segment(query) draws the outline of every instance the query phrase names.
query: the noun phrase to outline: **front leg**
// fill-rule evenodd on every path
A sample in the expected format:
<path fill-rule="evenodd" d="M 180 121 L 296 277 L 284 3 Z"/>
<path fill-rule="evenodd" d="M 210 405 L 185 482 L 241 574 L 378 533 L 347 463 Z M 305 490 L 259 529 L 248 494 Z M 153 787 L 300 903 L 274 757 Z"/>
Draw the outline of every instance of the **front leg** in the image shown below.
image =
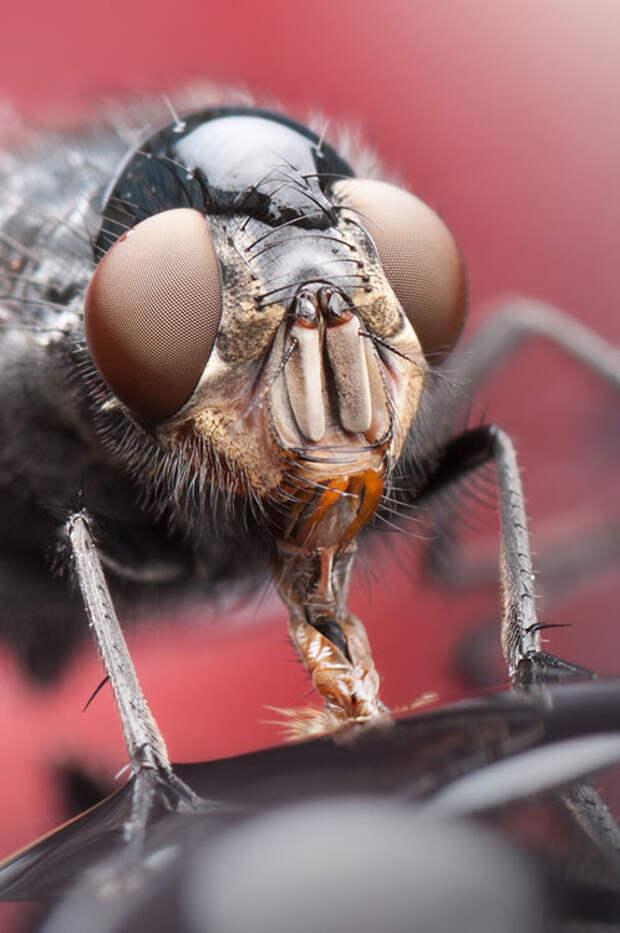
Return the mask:
<path fill-rule="evenodd" d="M 537 617 L 534 586 L 534 576 L 522 485 L 515 452 L 511 439 L 503 430 L 495 426 L 483 426 L 465 432 L 447 444 L 433 472 L 415 501 L 421 503 L 461 480 L 476 469 L 491 462 L 495 465 L 498 486 L 501 535 L 500 562 L 500 580 L 502 599 L 501 644 L 511 679 L 522 685 L 550 681 L 567 674 L 587 674 L 584 670 L 541 651 L 540 635 L 541 625 Z"/>
<path fill-rule="evenodd" d="M 501 303 L 496 311 L 469 340 L 464 346 L 456 350 L 439 370 L 465 392 L 468 399 L 473 399 L 481 384 L 509 357 L 514 354 L 528 341 L 542 339 L 559 349 L 613 388 L 620 389 L 620 349 L 584 326 L 567 314 L 546 303 L 525 298 L 515 298 Z M 434 542 L 429 551 L 429 567 L 439 577 L 455 580 L 451 558 L 452 551 L 450 528 L 454 517 L 450 511 L 439 520 Z M 595 550 L 600 553 L 603 546 L 606 554 L 614 554 L 616 543 L 605 534 L 583 546 L 578 557 L 580 574 Z M 487 569 L 479 565 L 469 570 L 478 575 Z M 467 447 L 467 433 L 455 444 Z M 466 460 L 471 455 L 468 449 L 463 453 Z M 475 456 L 480 457 L 481 450 L 477 450 Z"/>
<path fill-rule="evenodd" d="M 522 486 L 514 447 L 508 435 L 496 426 L 485 426 L 465 432 L 446 446 L 434 472 L 417 498 L 418 503 L 432 497 L 486 463 L 494 462 L 498 484 L 501 532 L 500 573 L 502 600 L 501 638 L 502 650 L 514 685 L 527 689 L 535 689 L 568 677 L 592 677 L 591 672 L 562 660 L 541 650 L 540 639 L 541 626 L 536 613 L 534 580 Z M 559 796 L 572 816 L 588 835 L 617 864 L 620 851 L 620 830 L 605 803 L 591 784 L 581 781 Z"/>
<path fill-rule="evenodd" d="M 71 544 L 76 573 L 89 620 L 111 684 L 120 717 L 132 771 L 136 777 L 132 813 L 124 828 L 125 841 L 141 843 L 150 817 L 156 808 L 174 811 L 192 810 L 205 804 L 190 788 L 175 775 L 170 764 L 165 743 L 143 695 L 128 648 L 119 623 L 107 585 L 91 529 L 91 519 L 84 510 L 72 515 L 67 523 L 66 530 Z"/>

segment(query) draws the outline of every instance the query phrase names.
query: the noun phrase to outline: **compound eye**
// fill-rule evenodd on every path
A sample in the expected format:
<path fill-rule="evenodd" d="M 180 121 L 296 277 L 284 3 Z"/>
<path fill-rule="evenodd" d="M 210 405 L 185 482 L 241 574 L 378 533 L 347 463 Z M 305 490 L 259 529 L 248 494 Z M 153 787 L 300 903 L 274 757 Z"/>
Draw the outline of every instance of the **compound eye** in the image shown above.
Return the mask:
<path fill-rule="evenodd" d="M 162 420 L 177 412 L 190 397 L 206 365 L 213 348 L 222 312 L 222 297 L 219 271 L 206 218 L 196 210 L 183 208 L 165 211 L 141 222 L 121 237 L 110 249 L 98 265 L 88 290 L 85 303 L 85 325 L 87 342 L 95 365 L 116 396 L 141 418 L 157 421 Z"/>
<path fill-rule="evenodd" d="M 372 236 L 387 279 L 416 333 L 426 356 L 433 365 L 444 358 L 456 343 L 464 322 L 467 304 L 467 289 L 464 263 L 454 238 L 440 218 L 423 202 L 411 194 L 395 186 L 381 181 L 352 178 L 340 180 L 334 184 L 334 192 L 339 203 L 360 213 L 360 221 Z"/>

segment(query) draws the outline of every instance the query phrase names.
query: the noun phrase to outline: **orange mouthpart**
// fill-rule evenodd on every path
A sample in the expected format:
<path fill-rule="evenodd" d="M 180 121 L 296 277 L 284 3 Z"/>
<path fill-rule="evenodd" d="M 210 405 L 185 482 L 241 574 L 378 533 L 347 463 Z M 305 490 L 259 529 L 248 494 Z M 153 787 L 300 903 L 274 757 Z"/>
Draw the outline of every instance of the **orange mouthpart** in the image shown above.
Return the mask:
<path fill-rule="evenodd" d="M 288 514 L 288 520 L 284 538 L 302 549 L 311 549 L 318 546 L 346 547 L 369 521 L 378 507 L 384 489 L 384 470 L 369 468 L 347 476 L 337 476 L 308 482 L 302 478 L 293 486 L 288 484 L 285 488 L 286 494 L 294 503 Z"/>

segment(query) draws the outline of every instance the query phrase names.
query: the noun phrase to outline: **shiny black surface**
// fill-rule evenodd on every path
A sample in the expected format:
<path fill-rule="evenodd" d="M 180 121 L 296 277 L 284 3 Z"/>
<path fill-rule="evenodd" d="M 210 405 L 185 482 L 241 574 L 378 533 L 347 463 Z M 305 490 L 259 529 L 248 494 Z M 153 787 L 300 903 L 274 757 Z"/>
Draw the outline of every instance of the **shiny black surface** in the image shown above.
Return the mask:
<path fill-rule="evenodd" d="M 333 222 L 328 187 L 337 178 L 354 175 L 351 168 L 331 147 L 308 128 L 283 116 L 256 108 L 222 107 L 202 110 L 151 135 L 129 154 L 105 193 L 101 228 L 95 246 L 95 258 L 99 259 L 125 229 L 152 215 L 171 208 L 192 207 L 211 214 L 241 213 L 271 225 L 293 222 L 305 227 L 324 228 Z"/>
<path fill-rule="evenodd" d="M 585 834 L 572 813 L 570 793 L 562 790 L 568 782 L 604 765 L 598 751 L 607 748 L 605 766 L 617 762 L 620 749 L 617 727 L 618 685 L 617 681 L 555 685 L 539 695 L 508 691 L 445 707 L 399 721 L 392 730 L 367 729 L 349 743 L 318 740 L 274 748 L 223 760 L 176 766 L 177 773 L 216 807 L 200 813 L 171 815 L 159 810 L 152 814 L 144 855 L 124 855 L 117 863 L 100 861 L 121 852 L 122 826 L 130 811 L 133 781 L 95 807 L 0 866 L 0 899 L 58 898 L 81 877 L 88 912 L 98 904 L 105 922 L 100 929 L 116 930 L 112 917 L 117 909 L 124 919 L 157 903 L 163 917 L 183 894 L 195 845 L 204 852 L 205 864 L 220 864 L 220 845 L 238 832 L 253 840 L 258 818 L 274 828 L 287 807 L 318 814 L 332 812 L 331 825 L 357 803 L 363 808 L 350 830 L 359 833 L 367 816 L 363 807 L 400 807 L 403 820 L 412 822 L 410 843 L 414 847 L 424 831 L 430 834 L 424 848 L 440 846 L 433 828 L 454 832 L 469 818 L 472 844 L 483 843 L 491 826 L 499 831 L 518 863 L 524 858 L 531 869 L 530 890 L 543 892 L 544 909 L 557 925 L 543 929 L 569 930 L 575 921 L 617 922 L 620 908 L 615 830 L 605 830 L 606 809 L 599 809 L 599 845 Z M 116 884 L 129 873 L 135 882 L 111 901 L 103 896 L 105 885 Z M 451 849 L 449 845 L 439 859 L 438 883 L 450 885 L 443 871 Z M 306 848 L 290 858 L 302 876 Z M 231 876 L 224 891 L 233 898 L 240 880 Z M 259 861 L 268 866 L 274 851 L 259 848 Z M 84 868 L 99 862 L 100 870 L 84 878 Z M 376 864 L 369 858 L 368 884 L 376 875 Z M 376 840 L 372 833 L 365 842 L 370 853 Z M 161 930 L 182 928 L 162 921 Z M 396 889 L 405 897 L 407 880 Z M 81 929 L 78 921 L 61 929 Z M 70 917 L 78 907 L 70 900 Z M 487 889 L 481 876 L 480 896 Z M 336 836 L 334 846 L 347 841 Z"/>

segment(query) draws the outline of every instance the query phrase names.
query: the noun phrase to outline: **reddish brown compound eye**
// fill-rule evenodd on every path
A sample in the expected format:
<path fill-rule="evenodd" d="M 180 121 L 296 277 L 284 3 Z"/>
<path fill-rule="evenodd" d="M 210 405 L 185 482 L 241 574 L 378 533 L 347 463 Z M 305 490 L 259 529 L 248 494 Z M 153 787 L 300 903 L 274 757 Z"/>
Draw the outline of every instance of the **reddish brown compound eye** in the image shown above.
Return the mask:
<path fill-rule="evenodd" d="M 334 190 L 338 202 L 360 213 L 360 221 L 372 237 L 388 281 L 419 338 L 424 353 L 431 363 L 437 363 L 448 354 L 456 342 L 464 322 L 467 304 L 467 288 L 464 264 L 458 247 L 452 235 L 441 219 L 423 202 L 411 194 L 393 185 L 375 180 L 349 178 L 337 181 Z"/>
<path fill-rule="evenodd" d="M 205 216 L 196 210 L 183 208 L 169 210 L 148 218 L 126 233 L 111 247 L 97 267 L 86 296 L 85 309 L 86 338 L 95 365 L 116 396 L 141 418 L 157 421 L 171 416 L 189 399 L 204 369 L 213 348 L 221 316 L 222 300 L 219 270 Z"/>

